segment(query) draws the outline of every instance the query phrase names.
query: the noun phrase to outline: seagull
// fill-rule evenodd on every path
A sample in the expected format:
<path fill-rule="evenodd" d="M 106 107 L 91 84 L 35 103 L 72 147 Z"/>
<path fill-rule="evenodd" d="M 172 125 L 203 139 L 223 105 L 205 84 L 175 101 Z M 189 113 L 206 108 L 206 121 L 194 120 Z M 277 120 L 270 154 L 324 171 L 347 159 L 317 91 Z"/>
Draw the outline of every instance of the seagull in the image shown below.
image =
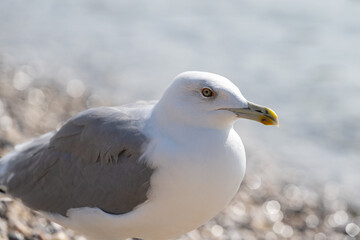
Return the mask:
<path fill-rule="evenodd" d="M 25 205 L 42 214 L 51 220 L 80 233 L 93 240 L 122 240 L 130 238 L 136 238 L 148 240 L 164 240 L 174 238 L 198 227 L 213 217 L 227 205 L 237 192 L 245 172 L 246 160 L 244 146 L 233 125 L 236 120 L 243 118 L 257 121 L 267 125 L 278 125 L 278 118 L 273 110 L 247 101 L 236 86 L 224 76 L 206 72 L 190 71 L 179 74 L 158 102 L 141 102 L 115 107 L 99 107 L 86 110 L 68 120 L 59 130 L 47 133 L 26 143 L 17 146 L 0 160 L 0 183 L 2 192 L 22 201 Z"/>

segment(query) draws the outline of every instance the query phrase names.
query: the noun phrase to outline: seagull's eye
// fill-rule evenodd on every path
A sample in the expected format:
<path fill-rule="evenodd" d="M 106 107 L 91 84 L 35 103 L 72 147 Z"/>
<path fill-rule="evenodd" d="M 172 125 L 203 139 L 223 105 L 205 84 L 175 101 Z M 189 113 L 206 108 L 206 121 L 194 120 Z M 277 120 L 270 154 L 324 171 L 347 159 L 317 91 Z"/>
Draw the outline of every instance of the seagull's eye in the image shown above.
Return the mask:
<path fill-rule="evenodd" d="M 204 97 L 210 97 L 214 96 L 214 93 L 211 89 L 207 88 L 203 88 L 201 92 Z"/>

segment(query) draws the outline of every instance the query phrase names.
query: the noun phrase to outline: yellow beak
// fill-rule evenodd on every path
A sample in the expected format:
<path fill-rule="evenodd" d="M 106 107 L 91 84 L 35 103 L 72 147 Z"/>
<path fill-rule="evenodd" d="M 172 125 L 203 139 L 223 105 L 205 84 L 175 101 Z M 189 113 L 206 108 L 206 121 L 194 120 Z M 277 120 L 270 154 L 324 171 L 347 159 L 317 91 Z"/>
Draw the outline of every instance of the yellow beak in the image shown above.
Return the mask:
<path fill-rule="evenodd" d="M 248 103 L 248 108 L 221 108 L 221 110 L 228 110 L 235 113 L 239 118 L 243 118 L 257 121 L 264 124 L 265 125 L 272 125 L 279 126 L 279 123 L 278 118 L 275 112 L 269 108 L 262 106 L 249 102 Z"/>

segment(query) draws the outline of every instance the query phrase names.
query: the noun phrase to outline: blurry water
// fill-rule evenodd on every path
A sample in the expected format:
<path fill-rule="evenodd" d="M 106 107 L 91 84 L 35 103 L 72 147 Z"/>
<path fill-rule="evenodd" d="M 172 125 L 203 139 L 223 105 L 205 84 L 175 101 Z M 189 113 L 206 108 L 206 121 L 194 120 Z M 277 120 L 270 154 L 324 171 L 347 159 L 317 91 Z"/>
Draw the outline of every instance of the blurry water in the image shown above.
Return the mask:
<path fill-rule="evenodd" d="M 125 1 L 107 0 L 35 0 L 30 2 L 23 0 L 0 0 L 0 58 L 2 69 L 17 68 L 19 73 L 14 77 L 14 84 L 21 87 L 29 81 L 56 81 L 80 87 L 83 93 L 82 83 L 95 94 L 112 99 L 120 103 L 142 99 L 158 98 L 175 75 L 186 70 L 201 70 L 215 72 L 226 76 L 235 82 L 248 100 L 274 108 L 280 117 L 280 129 L 265 127 L 253 122 L 240 120 L 237 127 L 249 151 L 270 159 L 276 159 L 304 170 L 308 179 L 337 182 L 347 191 L 359 194 L 360 180 L 360 64 L 360 2 L 356 0 L 299 0 L 295 1 L 271 0 L 193 1 L 189 0 L 175 1 L 156 0 L 152 1 L 129 0 Z"/>

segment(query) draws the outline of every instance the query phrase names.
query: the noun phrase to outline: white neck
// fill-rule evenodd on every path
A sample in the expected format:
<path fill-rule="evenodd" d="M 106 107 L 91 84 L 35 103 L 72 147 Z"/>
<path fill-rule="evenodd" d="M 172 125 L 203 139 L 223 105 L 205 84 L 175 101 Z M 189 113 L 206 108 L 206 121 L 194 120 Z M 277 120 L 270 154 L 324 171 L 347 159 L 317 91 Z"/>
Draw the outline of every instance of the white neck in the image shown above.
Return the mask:
<path fill-rule="evenodd" d="M 166 109 L 166 104 L 162 104 L 160 102 L 154 106 L 152 113 L 148 121 L 149 127 L 153 128 L 155 126 L 159 133 L 166 133 L 166 135 L 180 142 L 182 138 L 185 141 L 189 141 L 189 134 L 195 138 L 199 137 L 202 138 L 205 136 L 215 135 L 220 136 L 224 136 L 224 138 L 228 135 L 229 131 L 233 128 L 233 124 L 220 121 L 217 123 L 213 123 L 205 122 L 199 123 L 195 121 L 191 123 L 187 122 L 175 115 L 168 114 L 168 109 Z"/>

